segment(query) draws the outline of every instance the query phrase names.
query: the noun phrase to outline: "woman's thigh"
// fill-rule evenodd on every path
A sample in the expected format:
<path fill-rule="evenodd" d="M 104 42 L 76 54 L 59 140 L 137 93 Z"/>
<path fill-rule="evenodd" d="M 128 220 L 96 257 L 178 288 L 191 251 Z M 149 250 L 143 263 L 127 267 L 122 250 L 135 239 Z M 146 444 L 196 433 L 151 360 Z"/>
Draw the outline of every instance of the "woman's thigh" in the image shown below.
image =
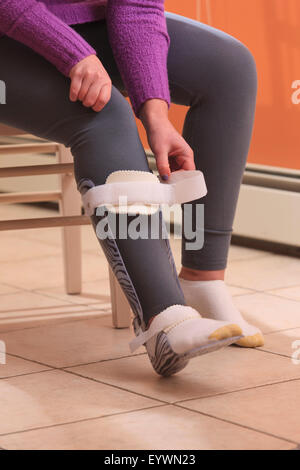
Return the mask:
<path fill-rule="evenodd" d="M 106 107 L 99 113 L 95 113 L 92 109 L 86 107 L 79 101 L 71 102 L 69 98 L 70 79 L 61 74 L 52 64 L 28 47 L 4 35 L 0 40 L 0 79 L 6 83 L 6 104 L 0 107 L 0 120 L 30 131 L 35 130 L 35 133 L 46 135 L 57 122 L 62 123 L 72 119 L 74 127 L 77 115 L 79 123 L 85 123 L 85 118 L 97 122 L 100 116 L 104 116 Z M 125 101 L 116 90 L 112 93 L 113 101 L 116 101 L 116 96 L 120 95 L 120 102 Z M 66 134 L 69 126 L 61 126 Z M 108 53 L 105 61 L 108 66 Z M 98 28 L 98 32 L 100 35 L 102 29 Z M 91 29 L 91 39 L 94 33 Z M 113 57 L 111 60 L 113 69 Z"/>
<path fill-rule="evenodd" d="M 165 12 L 168 32 L 171 41 L 168 56 L 168 75 L 172 102 L 178 104 L 189 106 L 197 99 L 215 95 L 219 96 L 231 90 L 252 85 L 255 80 L 255 63 L 252 55 L 245 45 L 232 36 L 220 30 L 190 18 L 170 12 Z"/>
<path fill-rule="evenodd" d="M 1 37 L 0 42 L 0 54 L 1 74 L 0 79 L 6 83 L 6 104 L 0 106 L 0 122 L 26 131 L 40 137 L 59 142 L 71 148 L 75 161 L 75 172 L 76 178 L 89 178 L 95 180 L 96 185 L 104 183 L 107 176 L 113 171 L 131 169 L 149 171 L 146 156 L 138 132 L 132 109 L 127 101 L 113 84 L 111 98 L 101 111 L 97 113 L 90 108 L 85 107 L 80 101 L 71 102 L 69 98 L 70 79 L 62 75 L 52 64 L 29 48 L 22 44 L 7 37 Z M 106 51 L 105 58 L 106 65 L 111 64 L 111 70 L 116 80 L 118 80 L 112 55 L 108 49 L 102 48 Z"/>

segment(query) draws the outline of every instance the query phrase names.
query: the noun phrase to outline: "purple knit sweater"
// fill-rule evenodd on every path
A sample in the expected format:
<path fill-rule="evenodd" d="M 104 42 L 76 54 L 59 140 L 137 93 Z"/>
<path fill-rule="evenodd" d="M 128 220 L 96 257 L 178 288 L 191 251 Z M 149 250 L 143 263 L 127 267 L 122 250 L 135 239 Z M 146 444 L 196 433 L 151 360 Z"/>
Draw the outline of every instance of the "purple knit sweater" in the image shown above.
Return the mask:
<path fill-rule="evenodd" d="M 74 65 L 84 58 L 97 52 L 78 34 L 69 25 L 104 19 L 106 20 L 109 39 L 115 59 L 132 104 L 135 115 L 139 117 L 140 106 L 149 98 L 160 98 L 166 101 L 170 107 L 170 95 L 167 71 L 167 57 L 170 40 L 167 30 L 164 12 L 164 0 L 0 0 L 0 34 L 8 36 L 28 46 L 51 62 L 61 73 L 67 76 Z"/>

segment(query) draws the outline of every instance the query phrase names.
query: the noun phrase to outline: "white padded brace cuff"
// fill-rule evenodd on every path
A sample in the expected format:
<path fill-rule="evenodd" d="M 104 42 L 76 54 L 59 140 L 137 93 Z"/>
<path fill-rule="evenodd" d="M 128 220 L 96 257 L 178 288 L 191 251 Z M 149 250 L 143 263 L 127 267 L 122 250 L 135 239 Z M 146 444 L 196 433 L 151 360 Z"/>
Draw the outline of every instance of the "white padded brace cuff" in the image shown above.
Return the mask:
<path fill-rule="evenodd" d="M 171 173 L 167 182 L 162 182 L 153 174 L 149 172 L 137 171 L 117 171 L 112 173 L 107 179 L 105 184 L 93 187 L 86 192 L 82 197 L 82 199 L 86 215 L 92 216 L 96 208 L 100 206 L 106 205 L 120 206 L 125 203 L 129 205 L 133 204 L 137 206 L 150 205 L 159 205 L 164 204 L 169 205 L 186 203 L 206 196 L 207 190 L 203 174 L 201 171 L 196 170 L 194 171 L 179 171 Z"/>

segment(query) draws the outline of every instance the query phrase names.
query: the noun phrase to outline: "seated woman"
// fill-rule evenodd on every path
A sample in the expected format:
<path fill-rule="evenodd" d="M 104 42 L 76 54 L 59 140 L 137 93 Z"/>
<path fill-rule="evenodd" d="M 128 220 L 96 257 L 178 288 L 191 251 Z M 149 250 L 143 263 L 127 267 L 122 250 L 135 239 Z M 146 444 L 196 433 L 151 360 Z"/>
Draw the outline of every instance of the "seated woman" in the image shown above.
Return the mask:
<path fill-rule="evenodd" d="M 0 106 L 0 122 L 22 129 L 43 138 L 59 142 L 70 148 L 74 158 L 76 180 L 82 196 L 94 186 L 104 185 L 111 174 L 120 170 L 150 173 L 134 117 L 140 119 L 146 131 L 149 145 L 155 156 L 160 177 L 167 182 L 171 171 L 202 169 L 209 193 L 203 200 L 193 202 L 193 222 L 196 223 L 196 210 L 198 202 L 205 203 L 204 246 L 198 250 L 188 250 L 184 236 L 182 240 L 182 269 L 178 279 L 168 241 L 164 237 L 143 239 L 103 239 L 99 241 L 129 301 L 135 316 L 134 329 L 137 337 L 133 349 L 144 343 L 154 368 L 159 374 L 170 375 L 182 369 L 192 357 L 212 351 L 233 343 L 248 347 L 260 346 L 263 341 L 260 331 L 246 323 L 234 306 L 224 283 L 224 277 L 235 209 L 253 127 L 257 84 L 255 63 L 248 49 L 236 39 L 202 23 L 164 10 L 164 0 L 5 0 L 0 3 L 0 79 L 6 83 L 7 103 Z M 188 107 L 182 134 L 178 133 L 169 120 L 168 113 L 171 102 Z M 91 216 L 95 229 L 101 218 L 95 212 Z M 130 98 L 132 109 L 124 96 L 125 91 Z M 164 227 L 160 213 L 161 233 Z"/>

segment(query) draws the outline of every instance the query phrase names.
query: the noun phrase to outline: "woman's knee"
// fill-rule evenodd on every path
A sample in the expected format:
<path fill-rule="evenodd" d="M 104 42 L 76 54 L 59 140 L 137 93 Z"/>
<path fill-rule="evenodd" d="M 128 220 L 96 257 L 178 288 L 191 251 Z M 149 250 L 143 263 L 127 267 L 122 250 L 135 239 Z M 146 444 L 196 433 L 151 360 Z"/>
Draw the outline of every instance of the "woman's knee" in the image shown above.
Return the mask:
<path fill-rule="evenodd" d="M 232 41 L 232 49 L 233 57 L 231 65 L 239 76 L 239 77 L 244 79 L 247 84 L 256 90 L 257 86 L 257 71 L 255 59 L 252 53 L 246 45 L 237 39 L 233 38 Z"/>
<path fill-rule="evenodd" d="M 231 89 L 236 93 L 239 91 L 247 92 L 247 96 L 256 96 L 257 88 L 257 74 L 256 63 L 253 55 L 246 45 L 239 40 L 229 35 L 225 34 L 217 50 L 215 63 L 214 64 L 214 74 L 211 81 L 217 84 L 225 84 L 227 89 Z"/>
<path fill-rule="evenodd" d="M 72 154 L 82 153 L 83 148 L 98 148 L 100 153 L 101 149 L 109 153 L 109 149 L 116 148 L 137 137 L 138 133 L 133 112 L 129 103 L 113 85 L 111 97 L 99 113 L 94 111 L 91 108 L 87 109 L 82 106 L 82 113 L 71 118 L 67 126 L 69 128 L 66 132 L 68 136 L 67 146 L 71 147 Z"/>
<path fill-rule="evenodd" d="M 225 96 L 238 90 L 252 99 L 256 96 L 257 84 L 257 77 L 255 60 L 249 49 L 240 41 L 232 36 L 215 28 L 191 19 L 168 13 L 168 28 L 171 38 L 171 45 L 168 58 L 168 65 L 169 79 L 174 100 L 180 104 L 188 104 L 195 100 L 201 102 L 205 97 Z"/>
<path fill-rule="evenodd" d="M 90 138 L 94 136 L 104 135 L 108 131 L 113 132 L 114 134 L 125 128 L 129 129 L 133 128 L 135 124 L 133 112 L 128 102 L 120 92 L 112 85 L 111 97 L 102 109 L 101 111 L 97 112 L 93 111 L 92 108 L 86 108 L 81 104 L 80 104 L 82 112 L 79 121 L 78 116 L 74 116 L 73 127 L 73 132 L 75 140 L 78 132 L 82 135 L 89 135 Z"/>
<path fill-rule="evenodd" d="M 83 178 L 91 179 L 97 184 L 103 184 L 110 173 L 119 170 L 134 170 L 149 171 L 146 155 L 140 139 L 133 111 L 129 103 L 119 91 L 113 86 L 110 100 L 99 113 L 92 111 L 87 113 L 83 113 L 81 119 L 75 118 L 76 124 L 73 128 L 68 144 L 74 157 L 75 171 L 75 175 L 77 181 Z"/>

